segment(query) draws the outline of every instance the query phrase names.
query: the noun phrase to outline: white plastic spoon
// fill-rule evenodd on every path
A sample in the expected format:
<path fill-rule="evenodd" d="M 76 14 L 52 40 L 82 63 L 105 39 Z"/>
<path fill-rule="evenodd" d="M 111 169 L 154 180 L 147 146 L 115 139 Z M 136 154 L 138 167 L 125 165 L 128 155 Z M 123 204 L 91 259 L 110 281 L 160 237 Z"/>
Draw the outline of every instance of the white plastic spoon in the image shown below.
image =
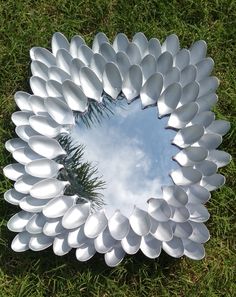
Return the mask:
<path fill-rule="evenodd" d="M 180 48 L 179 39 L 177 35 L 176 34 L 172 34 L 168 36 L 167 37 L 163 43 L 161 48 L 162 50 L 162 52 L 168 51 L 169 52 L 174 56 L 177 54 Z"/>
<path fill-rule="evenodd" d="M 19 138 L 14 138 L 9 140 L 5 143 L 5 147 L 9 152 L 13 153 L 16 150 L 20 148 L 24 148 L 28 145 L 27 144 L 26 142 Z"/>
<path fill-rule="evenodd" d="M 90 213 L 90 203 L 81 203 L 73 206 L 67 210 L 62 219 L 62 225 L 67 229 L 71 229 L 76 228 L 80 226 L 85 223 L 86 220 Z"/>
<path fill-rule="evenodd" d="M 42 156 L 36 153 L 31 149 L 27 146 L 28 147 L 16 149 L 13 153 L 13 158 L 20 163 L 24 165 L 25 165 L 30 162 L 34 160 L 36 160 L 42 158 Z"/>
<path fill-rule="evenodd" d="M 46 199 L 53 198 L 62 194 L 63 194 L 65 187 L 70 183 L 67 181 L 61 181 L 55 178 L 49 178 L 40 181 L 33 185 L 31 189 L 30 190 L 30 195 L 35 198 L 42 199 Z M 46 212 L 48 214 L 45 207 L 44 212 Z M 54 210 L 56 212 L 59 210 L 55 209 Z M 53 207 L 52 210 L 53 211 Z"/>
<path fill-rule="evenodd" d="M 181 72 L 188 64 L 189 66 L 190 60 L 190 54 L 189 50 L 185 49 L 182 49 L 174 56 L 173 65 L 179 69 Z"/>
<path fill-rule="evenodd" d="M 89 260 L 96 252 L 95 248 L 93 243 L 85 243 L 84 245 L 76 249 L 76 257 L 78 260 L 83 262 Z"/>
<path fill-rule="evenodd" d="M 137 235 L 130 227 L 130 229 L 128 233 L 121 241 L 121 245 L 124 251 L 128 254 L 135 254 L 139 250 L 141 242 L 141 236 Z"/>
<path fill-rule="evenodd" d="M 159 256 L 161 252 L 161 242 L 155 238 L 150 234 L 146 235 L 147 236 L 142 237 L 140 248 L 143 253 L 148 257 L 152 259 L 159 257 Z"/>
<path fill-rule="evenodd" d="M 63 168 L 64 166 L 50 159 L 44 158 L 40 158 L 42 159 L 35 160 L 27 164 L 25 167 L 26 172 L 31 175 L 36 177 L 43 178 L 49 178 L 54 177 L 58 174 L 59 170 Z"/>
<path fill-rule="evenodd" d="M 14 188 L 9 190 L 4 193 L 4 200 L 5 200 L 11 204 L 16 205 L 18 205 L 20 202 L 25 196 L 25 194 L 17 192 Z"/>
<path fill-rule="evenodd" d="M 207 45 L 205 41 L 204 40 L 200 40 L 192 44 L 189 50 L 190 52 L 190 63 L 194 65 L 200 61 L 205 58 L 207 51 Z"/>
<path fill-rule="evenodd" d="M 29 242 L 29 248 L 34 251 L 40 251 L 45 249 L 52 245 L 53 239 L 53 237 L 49 237 L 45 235 L 42 233 L 33 235 L 32 236 Z"/>
<path fill-rule="evenodd" d="M 3 172 L 5 176 L 14 181 L 15 181 L 19 178 L 25 174 L 25 169 L 23 165 L 18 163 L 13 163 L 8 165 L 3 168 Z"/>
<path fill-rule="evenodd" d="M 96 237 L 106 228 L 107 224 L 107 219 L 104 213 L 104 211 L 97 211 L 89 216 L 86 221 L 84 227 L 84 232 L 86 236 L 90 238 L 94 238 Z"/>
<path fill-rule="evenodd" d="M 81 84 L 83 91 L 86 96 L 95 100 L 99 102 L 101 102 L 101 95 L 103 90 L 103 86 L 101 82 L 97 76 L 90 68 L 86 67 L 82 67 L 80 70 L 79 75 Z"/>
<path fill-rule="evenodd" d="M 122 89 L 122 90 L 128 101 L 131 101 L 140 94 L 141 86 L 142 88 L 142 72 L 140 66 L 136 65 L 132 65 L 129 69 L 123 80 Z"/>
<path fill-rule="evenodd" d="M 171 226 L 169 222 L 159 222 L 152 218 L 151 219 L 151 228 L 150 232 L 157 240 L 164 241 L 170 241 L 173 237 L 173 232 Z"/>
<path fill-rule="evenodd" d="M 44 215 L 49 218 L 56 218 L 61 217 L 75 204 L 77 197 L 78 196 L 64 196 L 66 195 L 58 197 L 57 197 L 53 199 L 44 207 L 43 212 Z"/>
<path fill-rule="evenodd" d="M 26 230 L 31 234 L 38 234 L 42 233 L 44 225 L 45 225 L 46 221 L 47 221 L 45 216 L 40 212 L 33 215 L 26 226 Z"/>
<path fill-rule="evenodd" d="M 197 183 L 201 180 L 202 176 L 201 172 L 197 170 L 190 167 L 181 167 L 183 168 L 179 168 L 171 172 L 170 175 L 176 185 L 181 186 L 186 186 Z"/>
<path fill-rule="evenodd" d="M 114 62 L 115 60 L 116 53 L 112 46 L 107 42 L 100 44 L 100 46 L 99 53 L 104 57 L 107 63 L 110 62 Z"/>
<path fill-rule="evenodd" d="M 23 141 L 28 142 L 31 137 L 34 136 L 36 136 L 40 134 L 37 132 L 28 125 L 20 125 L 22 126 L 17 126 L 15 130 L 16 133 Z"/>
<path fill-rule="evenodd" d="M 117 240 L 121 240 L 123 238 L 128 234 L 130 227 L 129 221 L 128 218 L 121 214 L 121 213 L 118 209 L 109 220 L 108 223 L 109 230 L 113 238 Z"/>
<path fill-rule="evenodd" d="M 101 253 L 105 253 L 109 251 L 115 245 L 117 241 L 112 237 L 108 228 L 107 226 L 105 230 L 98 235 L 94 241 L 94 245 L 97 252 Z"/>
<path fill-rule="evenodd" d="M 32 136 L 29 140 L 29 145 L 32 150 L 46 158 L 52 159 L 60 155 L 63 155 L 67 153 L 62 149 L 62 148 L 58 142 L 57 140 L 53 139 L 43 136 Z"/>
<path fill-rule="evenodd" d="M 27 224 L 34 214 L 27 212 L 23 210 L 22 210 L 10 218 L 7 224 L 8 229 L 14 232 L 20 232 L 24 231 Z"/>
<path fill-rule="evenodd" d="M 62 233 L 55 237 L 53 244 L 53 249 L 54 253 L 58 256 L 62 256 L 66 254 L 72 249 L 68 244 L 67 239 L 67 235 L 66 233 Z"/>
<path fill-rule="evenodd" d="M 184 252 L 184 248 L 182 240 L 176 237 L 173 237 L 173 239 L 167 242 L 163 242 L 162 245 L 163 250 L 168 254 L 171 256 L 175 258 L 178 258 L 182 256 Z"/>
<path fill-rule="evenodd" d="M 30 191 L 33 185 L 40 181 L 42 179 L 34 177 L 27 174 L 26 174 L 21 177 L 15 182 L 14 187 L 16 190 L 17 191 L 25 194 L 29 194 Z"/>
<path fill-rule="evenodd" d="M 75 122 L 72 110 L 68 107 L 69 106 L 60 100 L 55 98 L 50 98 L 50 97 L 46 99 L 45 100 L 45 105 L 46 109 L 55 122 L 56 122 L 61 125 L 74 125 Z"/>
<path fill-rule="evenodd" d="M 28 232 L 24 231 L 19 233 L 14 237 L 14 238 L 11 244 L 11 247 L 13 251 L 18 252 L 23 252 L 29 249 L 29 243 L 31 236 Z"/>
<path fill-rule="evenodd" d="M 30 56 L 32 60 L 40 61 L 41 62 L 47 66 L 49 67 L 56 64 L 56 60 L 52 53 L 46 49 L 45 48 L 37 47 L 32 47 L 30 51 Z"/>
<path fill-rule="evenodd" d="M 110 62 L 106 64 L 103 74 L 102 78 L 103 82 L 103 87 L 104 91 L 114 99 L 116 99 L 118 95 L 121 91 L 122 85 L 122 80 L 121 75 L 117 66 L 113 63 Z"/>
<path fill-rule="evenodd" d="M 92 48 L 92 49 L 94 53 L 98 53 L 100 48 L 101 44 L 105 43 L 109 43 L 109 41 L 107 37 L 103 32 L 100 32 L 96 34 L 93 41 Z"/>
<path fill-rule="evenodd" d="M 35 114 L 40 115 L 46 115 L 47 113 L 47 111 L 44 105 L 44 103 L 45 99 L 42 97 L 34 95 L 31 95 L 29 98 L 29 102 L 32 110 Z"/>
<path fill-rule="evenodd" d="M 63 83 L 64 80 L 69 79 L 70 79 L 70 75 L 66 72 L 60 68 L 56 66 L 53 66 L 48 69 L 48 73 L 49 79 L 56 81 L 59 83 Z"/>
<path fill-rule="evenodd" d="M 57 51 L 56 58 L 56 62 L 57 66 L 67 73 L 70 74 L 71 62 L 73 58 L 72 57 L 68 51 L 64 49 L 60 49 Z"/>
<path fill-rule="evenodd" d="M 46 81 L 40 77 L 36 76 L 32 76 L 30 79 L 30 86 L 33 92 L 33 94 L 42 97 L 47 97 L 48 95 L 46 88 Z"/>
<path fill-rule="evenodd" d="M 148 201 L 148 214 L 153 217 L 153 218 L 159 222 L 165 222 L 169 220 L 171 216 L 171 210 L 168 205 L 166 201 L 162 199 L 152 198 L 151 197 Z"/>
<path fill-rule="evenodd" d="M 131 42 L 130 42 L 127 47 L 126 49 L 126 53 L 129 58 L 129 59 L 131 63 L 131 65 L 138 65 L 141 61 L 142 57 L 138 46 L 135 43 Z"/>
<path fill-rule="evenodd" d="M 185 190 L 180 187 L 175 185 L 170 185 L 172 186 L 163 186 L 162 189 L 163 194 L 163 198 L 167 201 L 168 205 L 171 205 L 175 207 L 181 207 L 185 205 L 188 201 L 188 196 L 185 191 Z"/>
<path fill-rule="evenodd" d="M 149 216 L 147 212 L 135 207 L 132 214 L 129 219 L 129 220 L 131 227 L 135 233 L 141 236 L 146 235 L 150 230 L 151 226 Z"/>
<path fill-rule="evenodd" d="M 29 195 L 27 196 L 26 196 L 20 201 L 19 206 L 20 206 L 22 210 L 24 210 L 28 212 L 34 213 L 41 212 L 44 207 L 49 201 L 49 199 L 47 200 L 38 199 L 34 198 Z"/>
<path fill-rule="evenodd" d="M 85 44 L 85 42 L 83 38 L 79 35 L 75 35 L 71 40 L 70 45 L 70 54 L 71 54 L 73 58 L 77 58 L 78 56 L 78 50 L 82 44 Z"/>
<path fill-rule="evenodd" d="M 52 48 L 52 52 L 55 57 L 56 55 L 58 50 L 63 48 L 64 49 L 69 50 L 69 46 L 70 46 L 68 41 L 66 37 L 61 33 L 59 32 L 55 32 L 52 37 L 52 43 L 51 41 Z"/>
<path fill-rule="evenodd" d="M 163 77 L 160 73 L 156 73 L 150 76 L 141 89 L 140 94 L 140 98 L 142 103 L 142 107 L 144 108 L 151 105 L 155 105 L 161 93 L 163 85 Z"/>
<path fill-rule="evenodd" d="M 161 117 L 170 113 L 174 111 L 178 104 L 181 97 L 181 87 L 179 83 L 173 83 L 173 84 L 167 87 L 158 99 L 157 104 L 159 116 Z"/>
<path fill-rule="evenodd" d="M 113 43 L 113 47 L 116 52 L 121 52 L 121 51 L 125 52 L 129 43 L 129 41 L 127 37 L 124 33 L 118 33 L 115 38 Z"/>
<path fill-rule="evenodd" d="M 65 231 L 61 223 L 61 218 L 57 218 L 49 219 L 47 217 L 47 220 L 43 227 L 43 233 L 48 236 L 52 236 L 54 237 L 60 234 Z"/>
<path fill-rule="evenodd" d="M 179 151 L 173 158 L 176 161 L 182 166 L 193 166 L 196 162 L 200 162 L 207 158 L 208 152 L 208 150 L 203 147 L 191 146 L 189 147 L 188 147 Z"/>
<path fill-rule="evenodd" d="M 30 125 L 33 129 L 34 130 L 40 134 L 50 138 L 54 138 L 60 134 L 63 130 L 63 127 L 61 126 L 56 122 L 49 116 L 45 116 L 36 115 L 32 116 L 31 115 L 29 122 Z"/>
<path fill-rule="evenodd" d="M 120 244 L 118 244 L 115 246 L 109 251 L 105 254 L 105 261 L 108 266 L 113 267 L 117 266 L 123 259 L 125 255 L 125 251 L 123 249 Z"/>
<path fill-rule="evenodd" d="M 183 239 L 184 250 L 184 254 L 191 259 L 196 260 L 200 260 L 204 258 L 205 256 L 205 250 L 203 245 L 198 243 L 196 243 L 188 239 Z"/>
<path fill-rule="evenodd" d="M 172 143 L 178 146 L 178 147 L 185 148 L 191 145 L 200 140 L 204 133 L 204 129 L 202 126 L 195 124 L 196 125 L 189 126 L 182 129 L 178 131 L 173 140 Z"/>
<path fill-rule="evenodd" d="M 48 66 L 43 63 L 39 61 L 32 61 L 31 66 L 31 71 L 33 76 L 37 76 L 45 80 L 49 79 L 48 78 Z"/>
<path fill-rule="evenodd" d="M 144 56 L 144 54 L 146 50 L 148 45 L 148 41 L 146 36 L 141 32 L 137 32 L 133 37 L 132 42 L 136 44 L 138 46 L 141 56 Z"/>
<path fill-rule="evenodd" d="M 83 44 L 79 47 L 78 52 L 78 59 L 80 60 L 87 66 L 89 65 L 91 60 L 94 53 L 93 52 L 87 45 Z"/>

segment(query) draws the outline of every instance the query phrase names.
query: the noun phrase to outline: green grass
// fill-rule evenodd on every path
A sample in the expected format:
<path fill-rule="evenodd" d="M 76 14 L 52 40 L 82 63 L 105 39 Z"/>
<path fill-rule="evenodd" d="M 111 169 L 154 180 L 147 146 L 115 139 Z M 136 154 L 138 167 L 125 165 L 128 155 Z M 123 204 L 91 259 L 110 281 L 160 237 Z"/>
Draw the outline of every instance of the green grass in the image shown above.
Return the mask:
<path fill-rule="evenodd" d="M 149 37 L 158 37 L 163 41 L 168 34 L 175 33 L 179 36 L 182 47 L 189 47 L 194 40 L 203 39 L 208 42 L 208 53 L 215 61 L 214 74 L 222 81 L 218 92 L 219 100 L 214 110 L 218 118 L 230 120 L 232 128 L 225 138 L 221 148 L 235 156 L 236 122 L 236 78 L 236 2 L 228 0 L 197 1 L 193 0 L 157 1 L 127 1 L 86 0 L 82 1 L 50 0 L 1 0 L 0 5 L 0 116 L 0 162 L 2 167 L 11 162 L 11 156 L 4 148 L 4 142 L 14 136 L 14 126 L 10 121 L 11 113 L 17 109 L 12 96 L 18 90 L 29 91 L 29 49 L 36 45 L 50 48 L 50 40 L 54 31 L 61 31 L 69 38 L 76 34 L 81 34 L 90 45 L 97 31 L 104 31 L 112 41 L 117 32 L 125 32 L 130 38 L 135 32 L 142 31 Z M 227 184 L 222 188 L 214 192 L 207 206 L 212 218 L 206 223 L 211 233 L 211 239 L 206 245 L 206 258 L 201 261 L 194 261 L 184 258 L 176 260 L 162 254 L 160 259 L 150 260 L 140 253 L 133 257 L 126 257 L 122 264 L 113 269 L 106 267 L 102 256 L 97 256 L 87 263 L 81 263 L 76 260 L 73 252 L 61 258 L 54 256 L 51 250 L 38 253 L 28 252 L 19 255 L 10 250 L 10 243 L 14 234 L 6 229 L 6 222 L 17 209 L 3 201 L 3 194 L 12 184 L 0 173 L 0 297 L 81 296 L 200 296 L 205 297 L 236 296 L 235 264 L 236 260 L 235 249 L 235 194 L 236 172 L 234 161 L 227 167 L 219 171 L 227 177 Z"/>

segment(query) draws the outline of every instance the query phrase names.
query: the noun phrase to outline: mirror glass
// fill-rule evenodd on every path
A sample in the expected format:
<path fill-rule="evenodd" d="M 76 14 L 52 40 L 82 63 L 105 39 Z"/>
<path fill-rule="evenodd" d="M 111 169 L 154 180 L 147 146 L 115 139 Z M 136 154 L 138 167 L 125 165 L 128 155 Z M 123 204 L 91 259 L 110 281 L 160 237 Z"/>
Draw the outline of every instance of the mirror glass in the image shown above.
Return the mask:
<path fill-rule="evenodd" d="M 156 107 L 150 107 L 142 110 L 140 100 L 136 100 L 128 104 L 125 98 L 114 100 L 104 96 L 102 105 L 95 102 L 91 104 L 87 113 L 77 118 L 77 123 L 71 135 L 74 144 L 82 144 L 84 147 L 84 160 L 92 163 L 97 169 L 97 173 L 105 183 L 104 189 L 102 190 L 103 200 L 105 205 L 120 209 L 124 214 L 132 211 L 134 205 L 138 205 L 140 208 L 145 209 L 146 201 L 151 197 L 160 197 L 161 193 L 161 186 L 173 184 L 172 180 L 169 175 L 169 173 L 180 166 L 171 158 L 180 150 L 170 143 L 177 132 L 166 128 L 168 116 L 159 120 Z"/>

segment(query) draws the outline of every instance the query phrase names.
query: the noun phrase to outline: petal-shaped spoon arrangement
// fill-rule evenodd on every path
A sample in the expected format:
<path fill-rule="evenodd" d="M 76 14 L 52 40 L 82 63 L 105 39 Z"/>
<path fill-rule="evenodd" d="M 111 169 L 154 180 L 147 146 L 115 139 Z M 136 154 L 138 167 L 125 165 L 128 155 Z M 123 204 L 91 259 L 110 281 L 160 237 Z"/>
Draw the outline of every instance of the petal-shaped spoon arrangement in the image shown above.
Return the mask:
<path fill-rule="evenodd" d="M 181 49 L 176 34 L 169 35 L 162 44 L 155 38 L 148 40 L 144 34 L 139 32 L 130 41 L 124 33 L 118 33 L 112 44 L 104 33 L 97 33 L 91 49 L 81 36 L 74 36 L 70 43 L 62 33 L 55 33 L 52 38 L 52 51 L 39 47 L 33 47 L 30 51 L 32 76 L 30 80 L 32 95 L 22 91 L 15 92 L 15 101 L 20 110 L 12 114 L 12 120 L 16 127 L 16 133 L 18 137 L 7 141 L 5 147 L 17 162 L 4 167 L 4 175 L 15 182 L 14 187 L 5 193 L 4 200 L 22 209 L 8 221 L 8 229 L 18 233 L 12 242 L 12 250 L 22 252 L 27 250 L 40 251 L 52 245 L 54 253 L 61 256 L 76 248 L 76 258 L 80 261 L 87 261 L 97 252 L 103 254 L 107 265 L 116 267 L 126 254 L 135 254 L 140 249 L 148 258 L 158 258 L 162 249 L 169 255 L 178 258 L 184 255 L 192 259 L 201 260 L 205 254 L 203 245 L 209 238 L 209 232 L 204 223 L 209 219 L 209 214 L 204 204 L 210 199 L 210 192 L 224 185 L 225 177 L 217 173 L 217 169 L 227 165 L 231 160 L 231 156 L 227 153 L 217 149 L 230 127 L 229 123 L 223 120 L 216 120 L 211 108 L 217 101 L 216 90 L 219 84 L 218 78 L 210 76 L 214 65 L 213 60 L 207 56 L 207 44 L 201 40 L 196 42 L 188 49 Z M 149 196 L 143 205 L 131 205 L 132 209 L 129 215 L 113 205 L 109 205 L 111 211 L 109 215 L 106 207 L 94 207 L 93 201 L 83 201 L 79 195 L 68 195 L 64 192 L 71 182 L 58 179 L 59 173 L 65 169 L 58 158 L 66 157 L 67 152 L 58 140 L 61 135 L 70 134 L 75 125 L 78 116 L 86 115 L 93 104 L 105 105 L 103 97 L 110 97 L 114 102 L 122 98 L 132 105 L 132 100 L 140 100 L 140 108 L 156 108 L 158 118 L 168 117 L 167 128 L 177 132 L 170 145 L 176 145 L 180 149 L 173 157 L 173 161 L 179 164 L 179 168 L 168 173 L 172 179 L 172 185 L 163 185 L 161 195 L 157 197 Z"/>

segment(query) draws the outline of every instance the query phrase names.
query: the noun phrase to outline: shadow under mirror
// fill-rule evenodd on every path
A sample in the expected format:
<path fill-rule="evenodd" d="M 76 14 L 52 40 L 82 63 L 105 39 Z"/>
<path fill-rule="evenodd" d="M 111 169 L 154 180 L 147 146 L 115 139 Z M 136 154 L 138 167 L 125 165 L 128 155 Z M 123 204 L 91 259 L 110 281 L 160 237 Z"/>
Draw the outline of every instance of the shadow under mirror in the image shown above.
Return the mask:
<path fill-rule="evenodd" d="M 171 158 L 180 150 L 175 145 L 171 144 L 176 132 L 166 128 L 169 116 L 159 120 L 156 107 L 150 107 L 145 109 L 141 109 L 141 103 L 139 99 L 128 103 L 124 97 L 117 100 L 113 100 L 108 97 L 104 96 L 103 100 L 103 104 L 95 103 L 91 104 L 87 113 L 77 117 L 77 123 L 71 134 L 72 143 L 76 146 L 81 145 L 84 147 L 83 157 L 84 161 L 89 162 L 97 169 L 96 175 L 104 181 L 104 186 L 101 193 L 105 209 L 112 214 L 115 209 L 119 209 L 124 215 L 128 215 L 132 212 L 134 204 L 145 211 L 147 204 L 147 200 L 152 197 L 161 197 L 161 186 L 174 184 L 169 174 L 172 170 L 176 169 L 180 166 Z"/>

